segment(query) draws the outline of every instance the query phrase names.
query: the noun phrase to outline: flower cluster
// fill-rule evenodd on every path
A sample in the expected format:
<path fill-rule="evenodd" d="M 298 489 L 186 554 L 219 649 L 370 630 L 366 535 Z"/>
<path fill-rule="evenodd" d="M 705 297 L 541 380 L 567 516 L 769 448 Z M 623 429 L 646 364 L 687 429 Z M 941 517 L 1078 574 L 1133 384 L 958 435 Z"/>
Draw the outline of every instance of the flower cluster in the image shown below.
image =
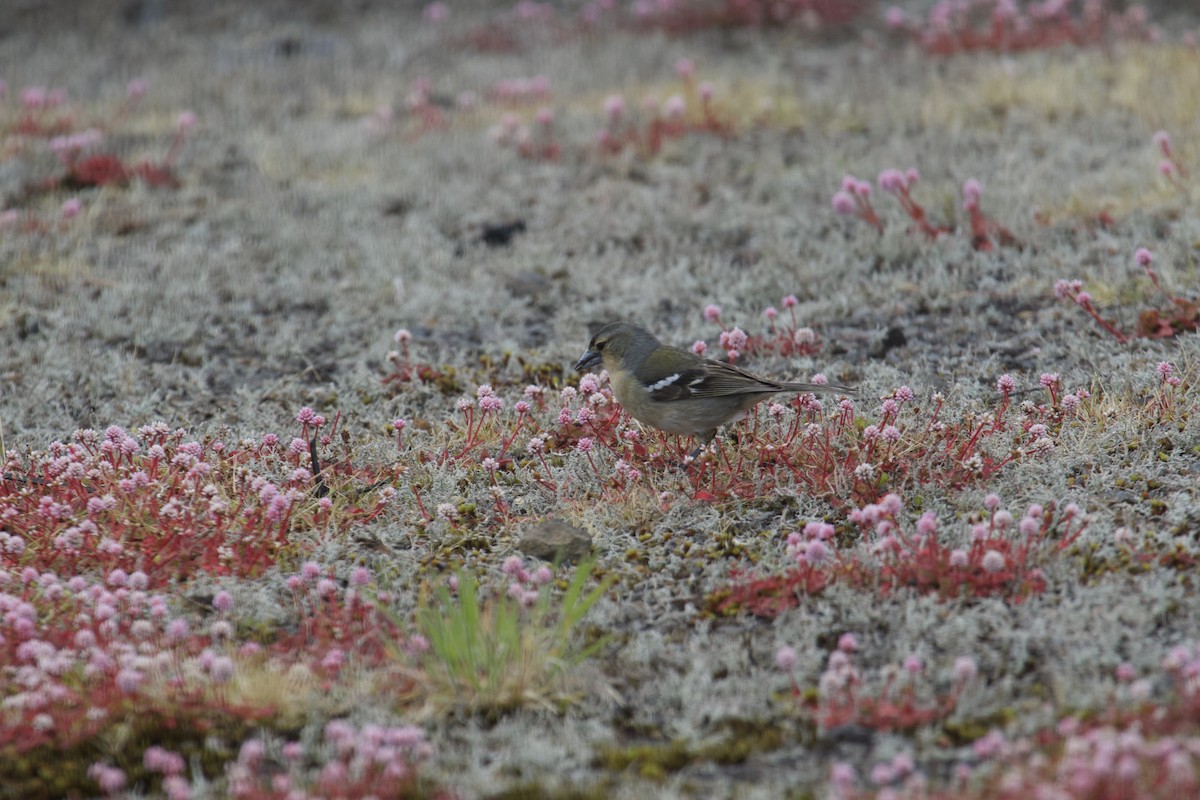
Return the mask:
<path fill-rule="evenodd" d="M 908 656 L 900 666 L 889 666 L 881 670 L 877 679 L 867 679 L 853 661 L 858 642 L 855 634 L 847 633 L 838 638 L 838 646 L 829 656 L 815 692 L 805 693 L 798 684 L 793 671 L 798 655 L 792 647 L 783 647 L 776 653 L 776 665 L 790 677 L 792 693 L 801 711 L 826 731 L 851 724 L 883 731 L 911 730 L 944 718 L 954 710 L 962 693 L 978 672 L 975 660 L 969 656 L 958 657 L 953 666 L 953 681 L 949 691 L 939 695 L 925 676 L 926 666 L 924 660 L 915 654 Z M 879 785 L 900 781 L 915 770 L 911 758 L 899 756 L 897 761 L 873 770 L 873 781 Z"/>
<path fill-rule="evenodd" d="M 827 522 L 811 522 L 786 537 L 786 556 L 795 565 L 774 576 L 754 577 L 734 573 L 732 584 L 709 597 L 709 608 L 720 615 L 743 611 L 764 617 L 775 617 L 836 582 L 885 594 L 901 591 L 915 591 L 948 600 L 959 597 L 999 596 L 1017 602 L 1047 589 L 1046 578 L 1037 563 L 1074 545 L 1089 523 L 1077 505 L 1068 503 L 1059 512 L 1052 506 L 1031 505 L 1020 520 L 1002 507 L 998 496 L 990 494 L 983 499 L 988 516 L 971 522 L 965 535 L 947 536 L 938 517 L 931 512 L 923 513 L 912 528 L 905 520 L 903 500 L 896 494 L 888 494 L 878 503 L 867 504 L 848 513 L 844 525 L 860 534 L 850 546 L 838 547 L 835 538 L 838 528 Z"/>
<path fill-rule="evenodd" d="M 375 501 L 338 515 L 329 497 L 309 494 L 317 480 L 309 440 L 297 436 L 286 446 L 273 434 L 232 446 L 218 440 L 203 442 L 188 440 L 186 432 L 158 423 L 140 428 L 135 435 L 115 425 L 103 431 L 77 430 L 70 443 L 53 443 L 46 451 L 30 453 L 25 461 L 11 456 L 0 484 L 0 518 L 4 526 L 5 547 L 0 554 L 0 567 L 28 567 L 70 575 L 93 569 L 105 574 L 144 574 L 151 589 L 201 571 L 214 575 L 253 575 L 270 565 L 297 520 L 319 527 L 360 523 L 381 513 L 394 491 L 387 480 L 372 491 Z M 325 424 L 324 417 L 304 408 L 298 418 L 306 435 Z M 321 481 L 358 477 L 344 464 L 321 473 Z"/>
<path fill-rule="evenodd" d="M 981 211 L 982 186 L 976 179 L 968 179 L 962 186 L 963 210 L 967 213 L 972 245 L 976 250 L 985 251 L 993 249 L 998 244 L 1014 246 L 1019 242 L 1012 233 Z M 951 227 L 931 225 L 925 210 L 912 196 L 911 189 L 919 179 L 919 172 L 914 167 L 904 171 L 890 168 L 881 172 L 878 178 L 880 188 L 897 199 L 904 211 L 912 221 L 916 230 L 929 239 L 935 239 L 951 231 Z M 870 182 L 848 175 L 843 178 L 841 188 L 833 194 L 832 209 L 841 216 L 856 216 L 882 233 L 885 225 L 871 202 L 872 186 Z"/>
<path fill-rule="evenodd" d="M 1083 0 L 1078 11 L 1073 9 L 1071 0 L 1053 0 L 1021 4 L 1016 0 L 976 0 L 969 2 L 939 0 L 931 6 L 925 19 L 914 18 L 896 5 L 885 10 L 885 19 L 890 30 L 910 38 L 927 54 L 943 56 L 972 51 L 1013 52 L 1056 48 L 1064 46 L 1100 46 L 1110 39 L 1145 40 L 1154 36 L 1144 6 L 1132 5 L 1123 13 L 1110 8 L 1107 0 Z"/>

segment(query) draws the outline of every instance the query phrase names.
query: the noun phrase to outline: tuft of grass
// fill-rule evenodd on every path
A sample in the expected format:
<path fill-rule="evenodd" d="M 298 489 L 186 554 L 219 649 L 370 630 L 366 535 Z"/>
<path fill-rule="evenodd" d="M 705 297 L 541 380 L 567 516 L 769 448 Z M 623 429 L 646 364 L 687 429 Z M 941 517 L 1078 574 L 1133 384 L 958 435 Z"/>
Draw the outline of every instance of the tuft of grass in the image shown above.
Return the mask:
<path fill-rule="evenodd" d="M 476 578 L 459 571 L 456 598 L 445 584 L 434 589 L 434 602 L 423 602 L 418 611 L 418 624 L 429 643 L 424 666 L 431 687 L 429 701 L 434 707 L 497 715 L 519 707 L 536 706 L 554 709 L 573 700 L 571 670 L 599 651 L 608 640 L 604 636 L 580 647 L 572 643 L 579 624 L 613 582 L 609 576 L 585 593 L 595 562 L 581 563 L 558 599 L 549 587 L 543 587 L 531 608 L 506 595 L 486 599 Z"/>

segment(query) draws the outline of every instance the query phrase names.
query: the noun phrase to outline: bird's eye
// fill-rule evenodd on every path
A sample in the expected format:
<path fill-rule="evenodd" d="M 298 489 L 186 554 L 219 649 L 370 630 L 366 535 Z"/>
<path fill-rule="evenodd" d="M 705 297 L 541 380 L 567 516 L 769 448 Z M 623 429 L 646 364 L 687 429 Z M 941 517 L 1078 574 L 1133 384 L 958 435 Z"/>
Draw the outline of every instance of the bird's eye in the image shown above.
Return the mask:
<path fill-rule="evenodd" d="M 598 352 L 603 351 L 604 348 L 607 342 L 606 340 L 596 340 L 593 344 L 593 349 Z"/>

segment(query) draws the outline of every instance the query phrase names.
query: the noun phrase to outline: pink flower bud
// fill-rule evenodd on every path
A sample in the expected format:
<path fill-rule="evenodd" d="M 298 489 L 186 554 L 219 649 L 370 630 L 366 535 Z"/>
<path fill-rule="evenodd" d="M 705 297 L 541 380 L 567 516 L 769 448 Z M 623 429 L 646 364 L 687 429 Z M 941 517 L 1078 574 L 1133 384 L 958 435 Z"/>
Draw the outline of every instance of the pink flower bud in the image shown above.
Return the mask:
<path fill-rule="evenodd" d="M 615 123 L 621 119 L 625 112 L 626 106 L 624 98 L 620 95 L 613 95 L 607 97 L 604 102 L 604 106 L 605 114 L 609 117 L 610 121 Z"/>
<path fill-rule="evenodd" d="M 832 207 L 837 214 L 844 216 L 852 215 L 856 209 L 856 204 L 854 199 L 848 192 L 840 190 L 833 195 L 832 202 Z"/>
<path fill-rule="evenodd" d="M 982 191 L 982 187 L 979 181 L 972 178 L 964 182 L 962 190 L 964 200 L 963 205 L 965 210 L 974 210 L 978 208 L 980 203 Z"/>

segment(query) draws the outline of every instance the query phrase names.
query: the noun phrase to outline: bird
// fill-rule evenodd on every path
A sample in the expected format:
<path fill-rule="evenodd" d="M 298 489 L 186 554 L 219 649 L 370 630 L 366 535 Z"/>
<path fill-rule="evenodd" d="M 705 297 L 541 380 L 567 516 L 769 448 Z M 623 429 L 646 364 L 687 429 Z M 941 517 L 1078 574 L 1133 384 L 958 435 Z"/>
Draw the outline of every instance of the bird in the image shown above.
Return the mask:
<path fill-rule="evenodd" d="M 776 381 L 756 375 L 730 363 L 709 359 L 683 349 L 664 344 L 646 327 L 627 321 L 617 321 L 604 325 L 591 339 L 587 349 L 574 366 L 577 372 L 585 372 L 601 364 L 608 373 L 614 396 L 628 414 L 641 423 L 668 433 L 697 436 L 701 445 L 692 453 L 693 459 L 711 442 L 722 425 L 742 418 L 758 403 L 770 396 L 781 393 L 842 393 L 853 396 L 853 389 L 835 385 Z"/>

